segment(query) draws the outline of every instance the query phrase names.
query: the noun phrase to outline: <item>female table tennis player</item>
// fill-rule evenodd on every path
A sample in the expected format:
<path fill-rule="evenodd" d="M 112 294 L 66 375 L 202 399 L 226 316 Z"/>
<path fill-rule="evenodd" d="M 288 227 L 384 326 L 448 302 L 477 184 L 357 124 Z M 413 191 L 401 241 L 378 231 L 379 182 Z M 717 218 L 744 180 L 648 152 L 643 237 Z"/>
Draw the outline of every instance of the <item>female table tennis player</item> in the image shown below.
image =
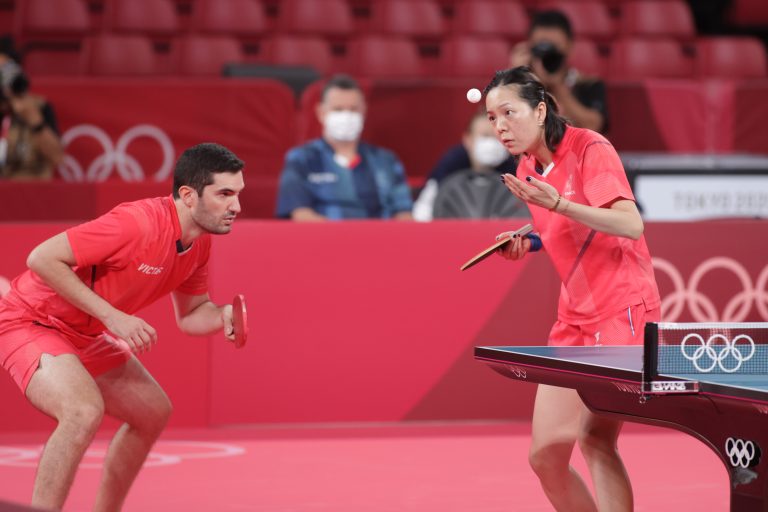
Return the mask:
<path fill-rule="evenodd" d="M 572 127 L 559 115 L 556 103 L 529 68 L 519 67 L 497 72 L 485 90 L 487 114 L 499 139 L 512 154 L 521 156 L 515 175 L 506 174 L 501 177 L 511 193 L 528 204 L 538 235 L 526 238 L 516 237 L 499 254 L 514 261 L 529 252 L 545 249 L 562 280 L 557 320 L 549 333 L 549 345 L 642 344 L 645 321 L 659 320 L 660 300 L 649 253 L 643 235 L 643 224 L 621 162 L 614 148 L 602 135 L 589 130 Z M 537 391 L 533 417 L 530 462 L 548 498 L 558 511 L 629 511 L 634 508 L 631 486 L 617 449 L 617 439 L 622 422 L 592 414 L 581 401 L 575 390 L 540 385 Z M 595 488 L 594 498 L 570 464 L 571 453 L 577 440 L 587 463 Z"/>

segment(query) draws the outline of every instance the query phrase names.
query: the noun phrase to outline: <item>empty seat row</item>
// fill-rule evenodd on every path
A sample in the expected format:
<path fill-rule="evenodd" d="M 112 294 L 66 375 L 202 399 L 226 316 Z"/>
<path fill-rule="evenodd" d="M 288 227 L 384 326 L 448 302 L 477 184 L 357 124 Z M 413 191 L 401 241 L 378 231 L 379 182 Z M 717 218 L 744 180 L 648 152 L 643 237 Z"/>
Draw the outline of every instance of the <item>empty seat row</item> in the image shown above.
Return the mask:
<path fill-rule="evenodd" d="M 508 65 L 510 45 L 504 39 L 461 36 L 447 39 L 439 47 L 439 54 L 432 56 L 423 56 L 414 42 L 406 38 L 387 38 L 375 35 L 357 38 L 349 44 L 343 56 L 333 55 L 329 43 L 318 37 L 275 36 L 262 41 L 255 55 L 249 55 L 234 37 L 188 35 L 175 39 L 168 49 L 158 49 L 149 37 L 133 35 L 114 35 L 110 34 L 86 39 L 80 47 L 32 47 L 27 55 L 26 68 L 32 76 L 86 74 L 119 76 L 170 74 L 218 76 L 226 63 L 256 63 L 313 67 L 323 76 L 337 71 L 372 78 L 485 77 Z M 571 57 L 572 65 L 584 73 L 617 79 L 716 77 L 725 78 L 766 78 L 766 53 L 761 41 L 751 38 L 718 37 L 701 39 L 689 48 L 672 39 L 620 39 L 611 44 L 609 55 L 603 55 L 591 41 L 576 41 Z"/>
<path fill-rule="evenodd" d="M 501 0 L 464 0 L 456 2 L 448 18 L 436 0 L 375 0 L 371 2 L 369 19 L 360 22 L 347 0 L 283 0 L 277 4 L 278 13 L 273 22 L 267 17 L 262 0 L 195 0 L 188 23 L 183 23 L 172 0 L 106 0 L 99 26 L 95 26 L 86 0 L 24 0 L 15 33 L 22 39 L 51 35 L 92 35 L 93 31 L 130 32 L 151 35 L 177 36 L 179 32 L 190 31 L 227 35 L 256 36 L 267 32 L 289 34 L 307 34 L 342 37 L 366 33 L 394 34 L 418 38 L 437 38 L 458 34 L 492 35 L 512 39 L 524 38 L 529 24 L 529 12 L 520 2 Z M 616 19 L 601 0 L 549 0 L 538 3 L 536 9 L 561 9 L 570 19 L 577 37 L 609 40 L 617 36 L 661 36 L 685 39 L 695 36 L 695 27 L 690 9 L 684 0 L 631 0 L 623 4 L 621 17 Z"/>

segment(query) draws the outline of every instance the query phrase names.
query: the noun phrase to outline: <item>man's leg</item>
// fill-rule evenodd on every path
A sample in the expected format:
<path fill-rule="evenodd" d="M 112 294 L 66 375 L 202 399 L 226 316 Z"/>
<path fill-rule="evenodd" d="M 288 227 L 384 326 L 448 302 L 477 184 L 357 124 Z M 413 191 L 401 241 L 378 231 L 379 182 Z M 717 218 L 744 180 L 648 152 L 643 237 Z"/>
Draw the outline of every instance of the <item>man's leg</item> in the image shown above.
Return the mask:
<path fill-rule="evenodd" d="M 78 465 L 101 423 L 104 407 L 100 392 L 93 379 L 74 354 L 54 355 L 42 354 L 39 365 L 26 388 L 26 397 L 38 409 L 57 420 L 58 424 L 45 446 L 39 462 L 33 490 L 32 505 L 40 508 L 57 510 L 63 507 L 76 473 Z"/>
<path fill-rule="evenodd" d="M 98 492 L 94 512 L 119 511 L 128 492 L 151 448 L 165 426 L 172 411 L 171 404 L 166 394 L 134 356 L 124 365 L 114 369 L 96 378 L 96 382 L 101 390 L 107 414 L 125 422 L 117 432 L 111 443 L 106 456 L 102 481 Z"/>
<path fill-rule="evenodd" d="M 587 487 L 582 479 L 570 465 L 571 455 L 579 434 L 582 416 L 587 410 L 575 390 L 543 385 L 539 385 L 537 392 L 532 423 L 532 440 L 529 457 L 530 464 L 539 478 L 543 489 L 556 511 L 565 512 L 593 512 L 597 510 L 595 503 Z"/>

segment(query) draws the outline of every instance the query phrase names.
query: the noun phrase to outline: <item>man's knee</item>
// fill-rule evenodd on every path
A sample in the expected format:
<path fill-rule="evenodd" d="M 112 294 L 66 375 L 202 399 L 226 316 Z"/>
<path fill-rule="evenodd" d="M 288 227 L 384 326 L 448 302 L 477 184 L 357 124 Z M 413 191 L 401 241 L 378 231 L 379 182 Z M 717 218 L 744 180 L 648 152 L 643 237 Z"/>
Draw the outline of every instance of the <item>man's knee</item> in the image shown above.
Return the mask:
<path fill-rule="evenodd" d="M 94 399 L 89 401 L 82 401 L 65 405 L 59 418 L 58 417 L 59 424 L 71 429 L 74 442 L 80 441 L 87 443 L 92 439 L 101 424 L 104 414 L 104 406 L 103 401 Z"/>
<path fill-rule="evenodd" d="M 158 434 L 165 428 L 172 413 L 173 409 L 172 403 L 166 394 L 160 388 L 145 404 L 133 425 L 132 426 L 142 431 L 149 433 Z"/>

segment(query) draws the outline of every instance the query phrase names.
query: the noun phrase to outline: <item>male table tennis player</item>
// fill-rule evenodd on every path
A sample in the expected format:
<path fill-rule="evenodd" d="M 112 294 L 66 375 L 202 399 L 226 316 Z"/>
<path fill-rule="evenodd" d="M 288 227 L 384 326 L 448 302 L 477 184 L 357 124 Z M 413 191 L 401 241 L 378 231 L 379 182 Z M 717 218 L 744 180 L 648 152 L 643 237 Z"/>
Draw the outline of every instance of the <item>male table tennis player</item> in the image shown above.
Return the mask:
<path fill-rule="evenodd" d="M 32 405 L 58 422 L 41 455 L 34 484 L 32 505 L 44 509 L 62 509 L 80 462 L 106 413 L 124 422 L 109 445 L 94 511 L 119 511 L 131 485 L 171 414 L 171 404 L 166 394 L 133 354 L 148 351 L 158 341 L 155 329 L 134 313 L 171 292 L 179 330 L 189 335 L 205 335 L 223 329 L 232 340 L 232 305 L 217 306 L 208 298 L 207 285 L 210 234 L 227 234 L 240 210 L 238 195 L 244 189 L 243 162 L 227 149 L 211 142 L 188 148 L 175 163 L 173 195 L 121 204 L 97 219 L 72 228 L 41 243 L 28 255 L 28 270 L 13 281 L 10 292 L 0 301 L 0 360 Z"/>

